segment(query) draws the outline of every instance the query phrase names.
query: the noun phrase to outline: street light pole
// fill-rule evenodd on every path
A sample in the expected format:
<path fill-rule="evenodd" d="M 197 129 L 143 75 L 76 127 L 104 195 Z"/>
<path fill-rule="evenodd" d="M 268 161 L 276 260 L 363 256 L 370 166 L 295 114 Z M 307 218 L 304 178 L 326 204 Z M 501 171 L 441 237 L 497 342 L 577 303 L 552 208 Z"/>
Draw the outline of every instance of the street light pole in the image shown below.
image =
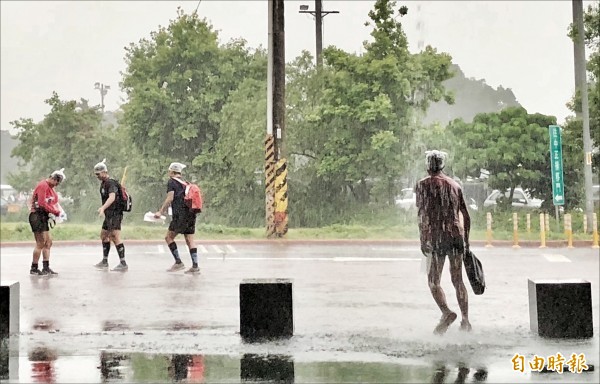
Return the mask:
<path fill-rule="evenodd" d="M 313 11 L 308 9 L 308 5 L 300 5 L 299 13 L 306 13 L 310 14 L 315 17 L 316 47 L 316 58 L 317 66 L 321 68 L 323 63 L 322 56 L 322 33 L 323 17 L 329 14 L 336 14 L 340 11 L 322 11 L 322 0 L 315 0 L 315 10 Z"/>
<path fill-rule="evenodd" d="M 104 103 L 104 97 L 107 93 L 107 92 L 110 88 L 110 86 L 109 85 L 105 85 L 102 83 L 97 82 L 93 85 L 95 89 L 100 91 L 101 99 L 101 109 L 103 113 L 104 111 L 105 106 Z"/>
<path fill-rule="evenodd" d="M 574 61 L 576 88 L 579 92 L 581 99 L 581 113 L 576 110 L 576 116 L 582 118 L 583 132 L 584 160 L 585 201 L 586 213 L 588 228 L 592 230 L 593 210 L 592 163 L 592 149 L 589 122 L 589 105 L 587 87 L 587 80 L 585 50 L 584 36 L 585 30 L 583 19 L 583 0 L 572 0 L 573 21 L 574 35 Z"/>

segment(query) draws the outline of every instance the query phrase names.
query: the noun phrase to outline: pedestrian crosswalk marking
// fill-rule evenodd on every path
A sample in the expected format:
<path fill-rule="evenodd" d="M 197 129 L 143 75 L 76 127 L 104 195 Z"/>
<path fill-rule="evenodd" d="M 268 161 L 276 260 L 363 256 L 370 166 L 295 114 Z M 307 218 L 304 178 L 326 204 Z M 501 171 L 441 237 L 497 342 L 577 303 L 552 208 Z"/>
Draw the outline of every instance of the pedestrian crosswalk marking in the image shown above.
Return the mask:
<path fill-rule="evenodd" d="M 216 252 L 220 254 L 221 254 L 226 252 L 220 248 L 216 245 L 212 245 L 212 247 L 215 251 Z"/>
<path fill-rule="evenodd" d="M 226 247 L 230 253 L 235 253 L 237 252 L 234 247 L 228 244 L 227 246 L 226 244 Z"/>
<path fill-rule="evenodd" d="M 208 251 L 204 245 L 199 245 L 197 248 L 199 249 L 201 253 L 208 253 Z"/>
<path fill-rule="evenodd" d="M 543 254 L 543 255 L 547 261 L 552 262 L 572 262 L 570 259 L 562 255 L 558 254 Z"/>

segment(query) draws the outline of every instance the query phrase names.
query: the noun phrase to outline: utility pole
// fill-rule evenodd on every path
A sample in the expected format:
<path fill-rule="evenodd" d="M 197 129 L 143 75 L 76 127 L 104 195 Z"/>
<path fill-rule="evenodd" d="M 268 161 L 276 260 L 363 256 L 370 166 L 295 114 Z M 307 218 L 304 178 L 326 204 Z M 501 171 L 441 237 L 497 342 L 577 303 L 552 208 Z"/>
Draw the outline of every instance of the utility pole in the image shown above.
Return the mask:
<path fill-rule="evenodd" d="M 107 93 L 111 86 L 102 84 L 103 83 L 96 82 L 94 85 L 94 89 L 98 90 L 100 91 L 101 99 L 101 109 L 103 113 L 104 111 L 105 106 L 104 103 L 104 97 Z"/>
<path fill-rule="evenodd" d="M 287 163 L 285 157 L 285 63 L 284 0 L 268 0 L 268 57 L 267 80 L 267 134 L 265 142 L 265 180 L 267 237 L 282 237 L 287 233 L 288 225 L 287 207 L 288 203 L 287 194 Z"/>
<path fill-rule="evenodd" d="M 329 14 L 336 14 L 340 11 L 322 11 L 322 0 L 315 0 L 315 9 L 314 11 L 307 9 L 310 7 L 307 5 L 300 5 L 299 13 L 307 13 L 312 15 L 315 17 L 316 37 L 316 60 L 318 68 L 322 67 L 323 62 L 322 57 L 322 33 L 323 17 Z"/>
<path fill-rule="evenodd" d="M 592 149 L 589 122 L 589 107 L 588 94 L 584 37 L 585 31 L 583 19 L 583 0 L 572 0 L 573 23 L 574 35 L 574 62 L 576 89 L 581 97 L 581 112 L 576 111 L 576 117 L 582 119 L 583 127 L 584 161 L 584 170 L 586 209 L 587 229 L 592 229 L 593 212 L 592 167 Z"/>

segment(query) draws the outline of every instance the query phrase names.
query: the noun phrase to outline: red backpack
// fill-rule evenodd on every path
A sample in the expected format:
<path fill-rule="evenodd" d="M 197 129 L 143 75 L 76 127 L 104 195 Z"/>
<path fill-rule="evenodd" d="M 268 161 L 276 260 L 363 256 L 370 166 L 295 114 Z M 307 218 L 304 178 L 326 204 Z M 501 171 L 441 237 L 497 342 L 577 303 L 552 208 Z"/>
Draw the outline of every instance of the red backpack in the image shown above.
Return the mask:
<path fill-rule="evenodd" d="M 196 213 L 200 213 L 202 210 L 203 202 L 201 189 L 196 184 L 192 183 L 186 182 L 178 178 L 173 178 L 185 186 L 184 202 L 191 212 Z"/>

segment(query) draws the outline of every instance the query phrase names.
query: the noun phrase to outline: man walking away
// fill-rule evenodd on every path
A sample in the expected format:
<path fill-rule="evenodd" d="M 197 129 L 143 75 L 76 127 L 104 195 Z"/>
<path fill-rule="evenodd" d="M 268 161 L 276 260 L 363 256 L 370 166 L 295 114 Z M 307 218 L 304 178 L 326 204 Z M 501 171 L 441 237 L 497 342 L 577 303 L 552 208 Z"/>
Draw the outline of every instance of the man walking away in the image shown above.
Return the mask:
<path fill-rule="evenodd" d="M 426 152 L 426 164 L 428 176 L 418 181 L 415 189 L 420 233 L 421 250 L 428 259 L 428 282 L 431 293 L 442 313 L 441 320 L 433 332 L 437 334 L 443 334 L 456 319 L 458 315 L 449 309 L 444 292 L 440 284 L 441 276 L 446 256 L 449 258 L 451 279 L 455 289 L 462 317 L 460 330 L 471 331 L 471 325 L 468 318 L 468 294 L 462 279 L 462 264 L 464 252 L 469 246 L 470 217 L 464 199 L 460 185 L 442 172 L 446 154 L 440 151 L 435 150 Z"/>

